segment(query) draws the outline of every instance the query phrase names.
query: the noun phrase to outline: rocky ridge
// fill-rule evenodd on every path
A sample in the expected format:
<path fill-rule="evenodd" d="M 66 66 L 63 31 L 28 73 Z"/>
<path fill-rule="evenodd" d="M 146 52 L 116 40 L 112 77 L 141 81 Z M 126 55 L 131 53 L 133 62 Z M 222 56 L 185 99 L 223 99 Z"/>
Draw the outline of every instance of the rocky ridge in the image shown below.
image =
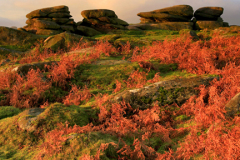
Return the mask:
<path fill-rule="evenodd" d="M 58 6 L 46 8 L 35 10 L 27 14 L 26 16 L 28 19 L 26 22 L 27 25 L 22 28 L 25 29 L 25 30 L 36 34 L 43 35 L 49 35 L 56 34 L 60 33 L 64 31 L 74 32 L 75 29 L 74 28 L 75 23 L 73 19 L 69 18 L 71 17 L 69 9 L 67 6 L 61 5 L 63 6 Z"/>
<path fill-rule="evenodd" d="M 125 29 L 125 26 L 128 26 L 128 23 L 118 18 L 114 11 L 105 9 L 97 9 L 95 10 L 85 10 L 81 12 L 81 14 L 84 18 L 81 24 L 85 26 L 88 26 L 102 32 L 104 32 L 108 31 L 112 29 Z M 78 28 L 80 28 L 79 26 Z"/>

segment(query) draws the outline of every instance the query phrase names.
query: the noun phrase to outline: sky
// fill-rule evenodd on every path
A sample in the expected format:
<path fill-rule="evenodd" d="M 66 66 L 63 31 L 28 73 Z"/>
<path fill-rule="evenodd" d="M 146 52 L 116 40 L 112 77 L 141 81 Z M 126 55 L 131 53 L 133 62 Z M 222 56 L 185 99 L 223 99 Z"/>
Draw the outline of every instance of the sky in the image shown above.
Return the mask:
<path fill-rule="evenodd" d="M 27 21 L 26 15 L 32 11 L 38 9 L 62 5 L 65 5 L 69 7 L 70 14 L 72 15 L 75 22 L 81 21 L 83 18 L 81 15 L 81 11 L 91 9 L 109 9 L 115 11 L 116 15 L 121 19 L 131 24 L 138 23 L 140 22 L 140 17 L 136 15 L 140 12 L 145 12 L 172 6 L 177 5 L 181 5 L 185 4 L 189 5 L 193 7 L 194 11 L 201 7 L 212 6 L 219 7 L 223 7 L 224 11 L 222 15 L 223 20 L 231 25 L 240 25 L 240 0 L 0 0 L 0 12 L 1 10 L 0 19 L 0 26 L 13 27 L 11 26 L 21 27 L 25 26 Z"/>

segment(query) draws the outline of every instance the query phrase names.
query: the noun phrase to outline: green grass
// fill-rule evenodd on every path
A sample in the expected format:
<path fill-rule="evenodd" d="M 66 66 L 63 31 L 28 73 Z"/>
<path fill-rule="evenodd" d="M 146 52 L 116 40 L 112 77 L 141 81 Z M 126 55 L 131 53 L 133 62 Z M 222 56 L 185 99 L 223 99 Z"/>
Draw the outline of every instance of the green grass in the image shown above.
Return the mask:
<path fill-rule="evenodd" d="M 143 31 L 127 30 L 123 30 L 121 31 L 116 31 L 117 33 L 112 32 L 114 33 L 103 35 L 98 35 L 94 37 L 96 40 L 108 40 L 111 42 L 119 43 L 120 42 L 125 42 L 129 41 L 132 46 L 144 46 L 152 44 L 152 42 L 157 41 L 162 41 L 168 38 L 169 40 L 179 36 L 179 32 L 178 31 L 160 30 L 149 30 Z"/>

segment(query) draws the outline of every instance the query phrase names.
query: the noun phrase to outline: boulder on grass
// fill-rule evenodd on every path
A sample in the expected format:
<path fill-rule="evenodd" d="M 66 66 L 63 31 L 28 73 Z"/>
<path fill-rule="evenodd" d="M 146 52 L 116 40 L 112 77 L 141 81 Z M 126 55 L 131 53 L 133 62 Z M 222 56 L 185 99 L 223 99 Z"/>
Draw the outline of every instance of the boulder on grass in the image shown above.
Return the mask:
<path fill-rule="evenodd" d="M 203 85 L 209 85 L 212 80 L 218 77 L 207 77 L 199 76 L 197 77 L 185 78 L 170 80 L 157 82 L 148 86 L 142 88 L 127 90 L 124 91 L 115 95 L 112 100 L 114 102 L 121 102 L 123 99 L 126 103 L 130 103 L 131 106 L 135 109 L 139 108 L 140 109 L 144 109 L 148 108 L 156 101 L 158 101 L 158 106 L 163 106 L 167 104 L 171 104 L 176 103 L 180 106 L 188 99 L 194 95 L 196 95 L 200 92 L 194 88 L 199 86 L 199 85 L 205 84 Z"/>
<path fill-rule="evenodd" d="M 56 52 L 57 50 L 61 49 L 65 50 L 70 44 L 70 46 L 74 44 L 74 43 L 78 43 L 81 40 L 83 40 L 83 42 L 87 42 L 90 41 L 86 38 L 85 38 L 82 36 L 75 34 L 67 32 L 64 32 L 56 35 L 54 35 L 50 37 L 45 41 L 44 40 L 44 44 L 43 48 L 51 49 L 52 50 Z"/>
<path fill-rule="evenodd" d="M 77 32 L 78 33 L 85 36 L 91 36 L 89 37 L 97 35 L 102 34 L 102 33 L 92 28 L 84 26 L 77 26 L 77 30 L 76 28 Z"/>

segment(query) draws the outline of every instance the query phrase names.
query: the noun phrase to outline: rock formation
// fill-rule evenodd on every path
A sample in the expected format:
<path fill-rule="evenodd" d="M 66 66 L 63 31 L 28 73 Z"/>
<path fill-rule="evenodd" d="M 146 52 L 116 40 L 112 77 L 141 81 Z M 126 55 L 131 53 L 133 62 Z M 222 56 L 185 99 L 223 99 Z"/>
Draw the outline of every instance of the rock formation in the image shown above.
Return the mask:
<path fill-rule="evenodd" d="M 193 22 L 192 24 L 191 19 L 193 16 L 193 9 L 191 6 L 187 5 L 178 5 L 170 7 L 169 7 L 152 11 L 148 12 L 141 12 L 136 15 L 140 16 L 141 24 L 150 24 L 148 25 L 142 25 L 141 28 L 151 28 L 160 29 L 175 30 L 188 29 L 192 29 L 193 27 Z"/>
<path fill-rule="evenodd" d="M 141 12 L 137 14 L 137 15 L 141 17 L 141 23 L 154 23 L 171 22 L 189 22 L 193 16 L 193 9 L 191 6 L 187 5 L 178 5 L 170 7 L 169 7 L 152 11 L 148 12 Z"/>
<path fill-rule="evenodd" d="M 28 24 L 22 28 L 25 29 L 25 30 L 36 34 L 43 35 L 49 35 L 61 33 L 61 32 L 66 31 L 74 32 L 75 30 L 74 28 L 75 24 L 74 20 L 70 18 L 71 17 L 69 10 L 67 6 L 61 5 L 63 6 L 58 6 L 46 8 L 35 10 L 26 15 L 26 17 L 29 19 L 25 22 Z"/>
<path fill-rule="evenodd" d="M 176 103 L 180 106 L 188 99 L 192 96 L 195 95 L 199 94 L 199 91 L 195 90 L 194 88 L 198 86 L 203 84 L 207 86 L 214 78 L 218 79 L 218 77 L 210 77 L 198 76 L 196 77 L 177 79 L 170 80 L 157 82 L 142 88 L 134 89 L 130 90 L 126 90 L 115 95 L 112 100 L 114 102 L 120 102 L 123 100 L 127 103 L 129 103 L 134 109 L 138 107 L 140 108 L 138 109 L 145 109 L 152 105 L 155 100 L 158 100 L 159 105 L 163 106 L 163 105 Z"/>
<path fill-rule="evenodd" d="M 218 18 L 223 14 L 223 10 L 225 10 L 221 7 L 204 7 L 197 9 L 194 13 L 194 17 L 198 20 L 202 20 L 217 21 Z"/>
<path fill-rule="evenodd" d="M 221 7 L 204 7 L 197 9 L 194 13 L 194 17 L 195 17 L 197 21 L 196 22 L 195 29 L 199 29 L 198 30 L 207 28 L 208 29 L 214 29 L 225 26 L 226 27 L 228 27 L 229 26 L 227 22 L 223 22 L 223 19 L 220 17 L 223 13 L 224 9 Z"/>
<path fill-rule="evenodd" d="M 81 14 L 84 18 L 81 24 L 82 25 L 86 26 L 91 27 L 101 32 L 105 32 L 110 30 L 113 29 L 126 29 L 125 25 L 126 26 L 128 26 L 128 23 L 118 18 L 114 11 L 105 9 L 97 9 L 95 10 L 85 10 L 81 12 Z M 79 27 L 81 31 L 81 29 L 79 26 L 78 29 Z"/>

